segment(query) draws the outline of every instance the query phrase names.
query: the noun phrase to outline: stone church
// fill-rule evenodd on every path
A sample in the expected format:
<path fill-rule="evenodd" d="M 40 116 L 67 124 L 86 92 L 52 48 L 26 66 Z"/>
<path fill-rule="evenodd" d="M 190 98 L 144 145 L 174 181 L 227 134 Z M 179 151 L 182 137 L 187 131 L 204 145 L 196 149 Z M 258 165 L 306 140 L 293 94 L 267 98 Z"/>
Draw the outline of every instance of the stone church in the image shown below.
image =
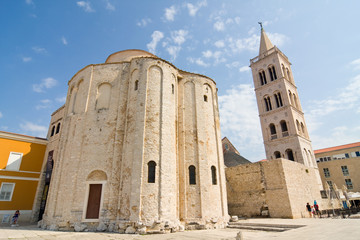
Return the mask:
<path fill-rule="evenodd" d="M 208 77 L 183 71 L 168 62 L 142 50 L 126 50 L 109 55 L 105 63 L 89 65 L 77 72 L 70 81 L 65 105 L 52 115 L 48 148 L 46 153 L 50 162 L 54 165 L 42 223 L 42 228 L 81 231 L 87 230 L 106 231 L 115 231 L 128 233 L 171 232 L 186 229 L 203 229 L 224 227 L 228 220 L 224 165 L 221 140 L 216 83 Z"/>

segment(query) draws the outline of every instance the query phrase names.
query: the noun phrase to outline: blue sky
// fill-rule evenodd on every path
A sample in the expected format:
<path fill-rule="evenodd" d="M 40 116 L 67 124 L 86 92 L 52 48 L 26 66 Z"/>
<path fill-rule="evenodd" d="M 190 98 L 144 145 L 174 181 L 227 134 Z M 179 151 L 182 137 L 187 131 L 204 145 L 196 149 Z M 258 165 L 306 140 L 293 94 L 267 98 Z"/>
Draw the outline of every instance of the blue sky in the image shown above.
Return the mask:
<path fill-rule="evenodd" d="M 220 1 L 210 0 L 188 1 L 143 1 L 89 0 L 85 1 L 55 0 L 1 0 L 0 5 L 0 97 L 0 130 L 42 137 L 46 136 L 51 113 L 64 104 L 67 91 L 67 83 L 76 72 L 90 64 L 103 63 L 110 54 L 124 49 L 143 49 L 171 62 L 180 69 L 205 75 L 215 80 L 218 88 L 222 137 L 227 136 L 244 157 L 257 162 L 265 157 L 249 61 L 258 55 L 260 32 L 258 22 L 262 21 L 270 40 L 289 58 L 314 149 L 360 141 L 360 33 L 358 29 L 360 2 L 356 1 L 265 1 L 240 1 L 236 0 Z"/>

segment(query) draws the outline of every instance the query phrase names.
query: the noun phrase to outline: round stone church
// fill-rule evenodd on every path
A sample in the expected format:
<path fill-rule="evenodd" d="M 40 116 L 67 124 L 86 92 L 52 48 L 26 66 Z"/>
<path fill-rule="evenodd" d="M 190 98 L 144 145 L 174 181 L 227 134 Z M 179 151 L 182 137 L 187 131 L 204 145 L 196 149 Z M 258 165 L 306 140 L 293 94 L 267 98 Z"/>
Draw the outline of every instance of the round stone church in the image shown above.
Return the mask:
<path fill-rule="evenodd" d="M 91 64 L 77 72 L 70 81 L 65 105 L 52 115 L 52 120 L 61 121 L 61 131 L 56 139 L 47 146 L 54 150 L 54 167 L 45 212 L 41 223 L 43 228 L 82 231 L 111 231 L 127 233 L 172 232 L 187 229 L 204 229 L 225 227 L 228 219 L 224 165 L 221 138 L 216 83 L 208 77 L 180 70 L 170 63 L 142 50 L 125 50 L 110 55 L 104 64 Z"/>

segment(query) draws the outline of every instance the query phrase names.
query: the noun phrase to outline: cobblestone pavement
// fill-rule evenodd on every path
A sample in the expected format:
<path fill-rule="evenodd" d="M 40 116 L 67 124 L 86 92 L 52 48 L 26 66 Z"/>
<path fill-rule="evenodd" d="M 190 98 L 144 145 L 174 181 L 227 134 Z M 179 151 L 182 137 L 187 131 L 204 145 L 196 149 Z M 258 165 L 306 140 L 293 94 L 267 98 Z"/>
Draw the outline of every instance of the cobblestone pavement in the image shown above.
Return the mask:
<path fill-rule="evenodd" d="M 280 240 L 290 240 L 295 239 L 308 240 L 306 239 L 327 240 L 337 239 L 346 240 L 360 240 L 360 219 L 305 219 L 256 219 L 240 220 L 240 222 L 247 223 L 285 224 L 302 225 L 306 226 L 282 232 L 272 232 L 248 230 L 230 229 L 188 231 L 168 234 L 144 235 L 134 235 L 113 233 L 95 232 L 67 232 L 43 230 L 38 228 L 34 225 L 26 225 L 22 224 L 17 227 L 12 227 L 8 225 L 0 224 L 0 240 L 7 239 L 71 239 L 82 240 L 89 239 L 110 240 L 114 239 L 135 240 L 168 240 L 179 239 L 190 240 L 194 239 L 207 240 L 226 240 L 230 239 L 235 240 L 237 233 L 241 230 L 243 240 L 269 240 L 273 239 Z"/>

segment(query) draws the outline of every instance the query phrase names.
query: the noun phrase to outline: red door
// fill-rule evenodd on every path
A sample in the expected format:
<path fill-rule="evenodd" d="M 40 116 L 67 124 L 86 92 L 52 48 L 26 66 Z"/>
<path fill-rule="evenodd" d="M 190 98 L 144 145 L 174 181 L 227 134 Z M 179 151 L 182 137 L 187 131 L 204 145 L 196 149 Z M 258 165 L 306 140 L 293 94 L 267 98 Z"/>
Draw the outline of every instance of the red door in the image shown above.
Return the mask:
<path fill-rule="evenodd" d="M 89 194 L 87 207 L 86 214 L 86 219 L 97 219 L 99 218 L 99 214 L 101 197 L 102 188 L 102 184 L 90 184 L 89 189 Z"/>

